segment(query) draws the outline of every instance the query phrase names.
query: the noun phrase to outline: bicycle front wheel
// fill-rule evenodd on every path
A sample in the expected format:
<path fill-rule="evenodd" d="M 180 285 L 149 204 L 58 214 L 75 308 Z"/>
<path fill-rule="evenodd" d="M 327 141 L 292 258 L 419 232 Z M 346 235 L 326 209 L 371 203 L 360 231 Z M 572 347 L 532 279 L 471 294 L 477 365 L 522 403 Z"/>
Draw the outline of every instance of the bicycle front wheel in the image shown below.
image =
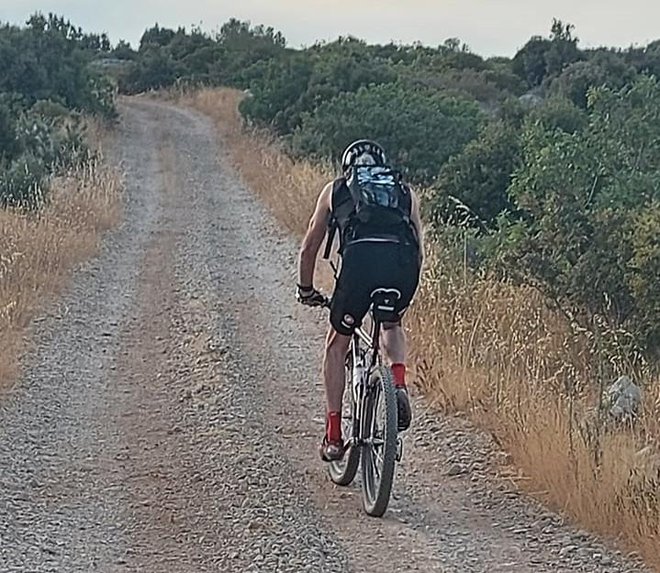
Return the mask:
<path fill-rule="evenodd" d="M 362 479 L 363 505 L 367 515 L 379 517 L 384 514 L 388 506 L 393 482 L 397 451 L 397 405 L 392 373 L 389 367 L 379 366 L 371 374 L 365 398 L 364 419 L 364 433 L 366 437 L 362 450 Z"/>

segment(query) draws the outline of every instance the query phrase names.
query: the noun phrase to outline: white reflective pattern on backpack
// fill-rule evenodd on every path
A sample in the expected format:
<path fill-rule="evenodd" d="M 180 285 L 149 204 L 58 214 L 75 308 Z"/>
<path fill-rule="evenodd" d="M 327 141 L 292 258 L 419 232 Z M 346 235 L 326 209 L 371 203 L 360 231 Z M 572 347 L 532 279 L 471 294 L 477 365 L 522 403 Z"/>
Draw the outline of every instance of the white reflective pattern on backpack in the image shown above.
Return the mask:
<path fill-rule="evenodd" d="M 398 209 L 400 197 L 400 182 L 397 174 L 388 167 L 384 166 L 359 166 L 355 168 L 355 175 L 356 181 L 353 183 L 359 192 L 362 205 L 358 205 L 358 209 L 364 205 L 368 205 L 382 207 L 390 209 Z"/>

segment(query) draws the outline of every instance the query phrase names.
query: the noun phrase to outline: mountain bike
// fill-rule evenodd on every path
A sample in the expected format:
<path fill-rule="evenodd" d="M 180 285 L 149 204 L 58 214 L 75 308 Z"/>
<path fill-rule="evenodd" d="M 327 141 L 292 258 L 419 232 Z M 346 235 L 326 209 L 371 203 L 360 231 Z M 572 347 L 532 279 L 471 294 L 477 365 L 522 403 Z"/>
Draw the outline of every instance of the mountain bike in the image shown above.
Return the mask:
<path fill-rule="evenodd" d="M 393 482 L 396 462 L 401 461 L 403 452 L 403 440 L 398 434 L 398 420 L 397 399 L 391 369 L 381 361 L 379 343 L 382 323 L 390 319 L 400 293 L 393 289 L 377 289 L 373 294 L 370 308 L 371 326 L 370 333 L 362 328 L 356 328 L 351 340 L 345 363 L 346 388 L 342 418 L 342 433 L 347 439 L 344 459 L 329 463 L 328 469 L 331 480 L 338 485 L 347 487 L 352 482 L 361 468 L 363 508 L 368 515 L 378 517 L 383 515 L 388 506 Z M 324 306 L 329 307 L 329 299 Z"/>

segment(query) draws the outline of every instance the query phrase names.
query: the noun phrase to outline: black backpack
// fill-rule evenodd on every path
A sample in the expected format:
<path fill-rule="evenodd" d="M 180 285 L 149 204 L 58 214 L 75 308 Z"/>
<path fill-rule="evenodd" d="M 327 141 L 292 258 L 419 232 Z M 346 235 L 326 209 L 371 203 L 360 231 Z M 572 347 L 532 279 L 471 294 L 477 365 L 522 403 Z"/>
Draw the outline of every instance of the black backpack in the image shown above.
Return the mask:
<path fill-rule="evenodd" d="M 361 238 L 384 236 L 395 237 L 402 242 L 416 244 L 416 237 L 410 218 L 411 203 L 410 190 L 404 182 L 401 172 L 388 166 L 380 165 L 360 165 L 352 167 L 344 180 L 352 201 L 353 206 L 340 239 L 342 247 L 349 241 Z M 331 220 L 324 258 L 328 259 L 335 232 L 340 227 L 334 215 Z"/>
<path fill-rule="evenodd" d="M 404 220 L 410 218 L 405 205 L 409 203 L 409 192 L 403 183 L 401 172 L 386 166 L 353 166 L 346 180 L 346 184 L 353 200 L 354 208 L 354 217 L 356 222 L 375 231 L 379 229 L 385 231 L 401 224 Z"/>

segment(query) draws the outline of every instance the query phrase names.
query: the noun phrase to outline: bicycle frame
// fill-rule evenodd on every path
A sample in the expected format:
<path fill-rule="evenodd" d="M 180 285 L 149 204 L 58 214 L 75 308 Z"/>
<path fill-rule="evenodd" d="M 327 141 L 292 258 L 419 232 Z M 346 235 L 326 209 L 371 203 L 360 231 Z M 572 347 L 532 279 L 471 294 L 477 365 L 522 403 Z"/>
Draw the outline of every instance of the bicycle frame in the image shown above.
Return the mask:
<path fill-rule="evenodd" d="M 373 323 L 371 335 L 362 327 L 355 328 L 349 347 L 352 363 L 351 373 L 354 377 L 355 368 L 358 361 L 362 363 L 363 369 L 358 387 L 356 388 L 352 377 L 350 382 L 354 405 L 353 418 L 353 427 L 350 442 L 352 446 L 365 444 L 365 436 L 369 435 L 369 429 L 364 427 L 362 422 L 365 418 L 363 410 L 365 406 L 364 399 L 364 392 L 370 390 L 368 384 L 370 375 L 374 367 L 380 362 L 380 337 L 382 322 L 375 317 L 372 306 L 369 312 Z M 330 265 L 334 273 L 336 281 L 338 276 L 338 270 L 335 264 L 330 260 Z M 364 364 L 363 359 L 369 353 L 371 359 L 369 364 Z M 326 308 L 330 308 L 330 299 L 326 299 Z M 366 348 L 360 348 L 360 343 L 364 344 Z"/>
<path fill-rule="evenodd" d="M 344 405 L 351 410 L 350 415 L 342 408 L 343 435 L 348 438 L 346 458 L 330 464 L 329 471 L 332 481 L 338 485 L 345 486 L 353 482 L 359 467 L 362 475 L 363 504 L 367 514 L 380 517 L 386 510 L 390 497 L 396 462 L 401 462 L 403 451 L 403 439 L 398 435 L 397 420 L 398 398 L 390 369 L 384 367 L 380 354 L 381 344 L 380 337 L 384 323 L 396 317 L 397 301 L 402 297 L 399 289 L 383 287 L 373 290 L 370 295 L 371 301 L 368 313 L 372 321 L 370 327 L 357 327 L 350 338 L 344 364 L 346 385 L 350 388 L 350 403 L 344 398 Z M 325 308 L 331 308 L 331 299 L 325 298 Z"/>
<path fill-rule="evenodd" d="M 357 388 L 352 377 L 350 381 L 354 405 L 353 420 L 353 429 L 351 439 L 353 445 L 362 445 L 370 429 L 363 427 L 362 422 L 365 418 L 363 410 L 365 406 L 364 393 L 370 390 L 368 384 L 371 371 L 377 364 L 379 360 L 381 323 L 372 316 L 373 324 L 371 335 L 361 327 L 355 329 L 349 348 L 351 355 L 352 367 L 351 372 L 353 376 L 357 364 L 361 364 L 363 368 Z M 370 353 L 370 363 L 365 365 L 365 360 Z M 362 348 L 360 343 L 365 344 Z"/>

